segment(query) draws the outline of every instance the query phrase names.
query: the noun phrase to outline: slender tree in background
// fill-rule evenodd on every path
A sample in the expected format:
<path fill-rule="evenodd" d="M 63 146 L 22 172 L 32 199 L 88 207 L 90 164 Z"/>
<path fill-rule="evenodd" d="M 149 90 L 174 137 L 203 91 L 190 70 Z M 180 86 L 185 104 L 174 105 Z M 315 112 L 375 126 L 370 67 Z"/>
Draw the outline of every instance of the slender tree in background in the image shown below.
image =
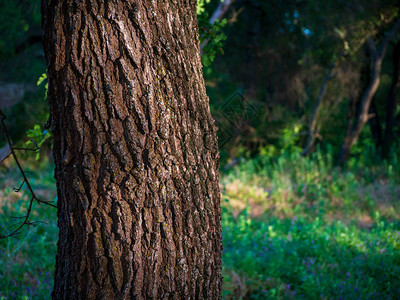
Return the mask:
<path fill-rule="evenodd" d="M 376 104 L 374 100 L 371 103 L 370 109 L 370 113 L 372 117 L 370 120 L 371 130 L 372 135 L 375 141 L 376 148 L 382 150 L 382 157 L 389 158 L 390 153 L 394 138 L 393 130 L 395 123 L 396 101 L 396 94 L 398 89 L 399 83 L 400 52 L 400 41 L 393 44 L 392 59 L 392 63 L 393 67 L 391 83 L 385 105 L 386 113 L 384 121 L 385 126 L 382 130 L 382 118 L 378 115 L 379 112 Z"/>
<path fill-rule="evenodd" d="M 348 123 L 350 130 L 347 131 L 339 152 L 339 163 L 343 165 L 346 161 L 350 154 L 351 149 L 356 142 L 364 126 L 370 118 L 369 111 L 372 100 L 379 86 L 383 59 L 384 59 L 388 45 L 390 40 L 400 27 L 400 20 L 398 19 L 386 34 L 384 39 L 377 48 L 371 36 L 365 41 L 371 57 L 371 71 L 368 85 L 363 92 L 355 121 L 350 120 L 353 124 Z"/>
<path fill-rule="evenodd" d="M 382 153 L 384 157 L 388 157 L 393 143 L 394 137 L 393 131 L 395 122 L 396 100 L 396 93 L 398 92 L 400 75 L 400 40 L 396 42 L 393 50 L 392 59 L 393 66 L 392 81 L 387 99 L 386 106 L 386 124 L 384 132 L 383 141 L 383 146 Z"/>
<path fill-rule="evenodd" d="M 344 54 L 343 53 L 332 63 L 324 79 L 318 94 L 314 108 L 310 119 L 307 139 L 306 144 L 301 154 L 305 156 L 309 155 L 313 150 L 314 145 L 317 134 L 317 126 L 318 116 L 320 112 L 322 105 L 323 99 L 326 93 L 328 83 L 333 77 L 334 70 L 340 59 Z"/>
<path fill-rule="evenodd" d="M 58 196 L 58 225 L 60 229 L 53 299 L 198 299 L 219 299 L 221 290 L 221 252 L 220 199 L 218 181 L 218 151 L 214 121 L 211 114 L 202 76 L 196 14 L 196 1 L 88 1 L 58 1 L 42 0 L 44 40 L 49 82 L 50 119 L 54 138 L 54 157 Z"/>

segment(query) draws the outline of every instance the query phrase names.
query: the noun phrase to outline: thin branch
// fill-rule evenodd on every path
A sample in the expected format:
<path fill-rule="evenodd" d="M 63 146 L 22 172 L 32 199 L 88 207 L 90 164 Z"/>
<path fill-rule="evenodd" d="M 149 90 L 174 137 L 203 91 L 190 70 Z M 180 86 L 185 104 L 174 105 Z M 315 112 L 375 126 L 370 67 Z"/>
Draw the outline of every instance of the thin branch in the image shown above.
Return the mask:
<path fill-rule="evenodd" d="M 3 236 L 0 236 L 0 239 L 6 238 L 18 235 L 19 234 L 21 229 L 26 225 L 30 226 L 29 218 L 31 211 L 34 198 L 33 195 L 30 200 L 26 215 L 22 217 L 20 217 L 24 219 L 22 223 L 11 233 L 7 235 Z"/>
<path fill-rule="evenodd" d="M 16 147 L 12 147 L 13 150 L 27 151 L 31 151 L 36 152 L 40 149 L 35 141 L 31 140 L 32 143 L 34 144 L 35 148 L 26 148 Z"/>
<path fill-rule="evenodd" d="M 28 178 L 25 174 L 30 172 L 25 172 L 22 168 L 20 163 L 15 153 L 15 150 L 19 150 L 24 148 L 14 148 L 9 137 L 7 128 L 4 121 L 6 118 L 5 114 L 0 110 L 0 120 L 2 129 L 11 153 L 6 156 L 12 155 L 17 165 L 22 177 L 23 177 L 23 181 L 20 187 L 15 191 L 19 191 L 22 187 L 25 182 L 31 196 L 28 208 L 24 217 L 20 217 L 23 221 L 17 228 L 9 234 L 4 236 L 0 236 L 0 239 L 14 236 L 20 233 L 20 230 L 26 225 L 32 225 L 36 222 L 29 221 L 29 217 L 32 209 L 33 202 L 35 201 L 39 204 L 42 203 L 56 208 L 56 206 L 47 201 L 43 201 L 38 198 L 35 193 L 29 182 Z"/>
<path fill-rule="evenodd" d="M 22 188 L 25 182 L 25 180 L 24 180 L 19 187 L 20 188 L 13 188 L 15 192 L 19 192 Z"/>

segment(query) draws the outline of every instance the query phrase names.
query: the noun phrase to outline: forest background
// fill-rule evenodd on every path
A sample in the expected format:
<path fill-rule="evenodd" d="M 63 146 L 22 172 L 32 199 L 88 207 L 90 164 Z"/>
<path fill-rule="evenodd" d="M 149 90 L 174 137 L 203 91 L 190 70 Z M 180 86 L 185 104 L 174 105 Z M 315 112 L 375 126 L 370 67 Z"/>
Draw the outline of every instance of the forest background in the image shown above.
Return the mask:
<path fill-rule="evenodd" d="M 317 0 L 264 1 L 258 0 L 208 0 L 197 3 L 204 75 L 212 112 L 219 128 L 222 203 L 224 299 L 273 299 L 322 298 L 363 299 L 378 298 L 393 299 L 400 294 L 400 204 L 400 155 L 399 151 L 400 117 L 399 91 L 400 39 L 399 3 L 395 1 Z M 0 90 L 0 108 L 7 116 L 7 128 L 14 143 L 23 147 L 40 146 L 40 151 L 19 154 L 36 194 L 46 201 L 56 201 L 51 152 L 51 135 L 46 125 L 48 114 L 46 91 L 45 61 L 41 41 L 40 1 L 4 1 L 0 2 Z M 19 237 L 0 240 L 0 299 L 49 299 L 52 288 L 57 236 L 56 213 L 54 208 L 36 205 L 32 213 L 35 220 L 42 222 L 25 228 Z M 21 184 L 20 175 L 13 160 L 7 157 L 0 166 L 0 230 L 5 233 L 19 220 L 11 218 L 25 213 L 29 196 L 25 186 L 16 193 L 13 188 Z M 7 144 L 1 135 L 0 149 Z"/>

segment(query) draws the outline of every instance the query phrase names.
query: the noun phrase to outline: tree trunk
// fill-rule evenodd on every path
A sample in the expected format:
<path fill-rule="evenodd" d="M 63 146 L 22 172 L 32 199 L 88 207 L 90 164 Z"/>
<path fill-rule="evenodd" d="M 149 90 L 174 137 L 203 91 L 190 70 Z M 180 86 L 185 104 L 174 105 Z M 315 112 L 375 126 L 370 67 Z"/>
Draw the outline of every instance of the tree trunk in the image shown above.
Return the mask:
<path fill-rule="evenodd" d="M 388 33 L 387 33 L 385 38 L 380 45 L 379 50 L 377 50 L 371 36 L 367 39 L 366 43 L 371 54 L 372 65 L 371 68 L 371 75 L 369 83 L 363 94 L 357 116 L 355 122 L 350 131 L 346 134 L 339 153 L 339 164 L 344 165 L 350 154 L 351 149 L 356 142 L 362 130 L 369 119 L 369 111 L 371 102 L 379 86 L 382 63 L 384 56 L 385 56 L 388 44 L 391 38 L 400 26 L 400 20 L 397 20 Z"/>
<path fill-rule="evenodd" d="M 143 1 L 57 1 L 43 0 L 42 5 L 45 51 L 48 69 L 50 113 L 54 144 L 55 177 L 57 181 L 59 238 L 53 299 L 221 299 L 221 251 L 220 202 L 216 129 L 209 108 L 201 68 L 195 1 L 173 0 Z"/>
<path fill-rule="evenodd" d="M 376 92 L 379 86 L 380 80 L 381 65 L 382 63 L 383 57 L 379 57 L 374 50 L 375 46 L 372 46 L 373 41 L 370 38 L 368 41 L 370 45 L 369 46 L 371 53 L 372 63 L 371 76 L 368 85 L 363 94 L 357 113 L 355 121 L 351 128 L 346 134 L 339 153 L 339 164 L 344 165 L 346 161 L 350 154 L 351 149 L 356 142 L 362 130 L 369 119 L 369 110 L 372 99 Z"/>
<path fill-rule="evenodd" d="M 378 150 L 382 148 L 382 142 L 383 144 L 382 135 L 382 128 L 380 118 L 378 113 L 378 109 L 374 100 L 375 99 L 373 99 L 370 105 L 369 112 L 370 116 L 369 123 L 373 139 L 375 144 L 375 148 Z"/>
<path fill-rule="evenodd" d="M 310 120 L 307 140 L 304 148 L 301 154 L 303 156 L 308 156 L 312 152 L 314 145 L 315 141 L 316 133 L 317 122 L 320 110 L 322 106 L 322 101 L 326 93 L 328 82 L 332 79 L 334 70 L 338 62 L 344 54 L 343 53 L 332 63 L 324 79 L 317 97 L 316 103 L 312 114 Z"/>
<path fill-rule="evenodd" d="M 383 157 L 388 158 L 393 142 L 394 137 L 393 133 L 393 129 L 395 121 L 396 99 L 396 92 L 398 91 L 400 75 L 400 40 L 395 45 L 393 51 L 393 70 L 392 81 L 387 100 L 386 107 L 386 118 L 384 135 L 383 142 L 383 147 L 382 151 Z"/>

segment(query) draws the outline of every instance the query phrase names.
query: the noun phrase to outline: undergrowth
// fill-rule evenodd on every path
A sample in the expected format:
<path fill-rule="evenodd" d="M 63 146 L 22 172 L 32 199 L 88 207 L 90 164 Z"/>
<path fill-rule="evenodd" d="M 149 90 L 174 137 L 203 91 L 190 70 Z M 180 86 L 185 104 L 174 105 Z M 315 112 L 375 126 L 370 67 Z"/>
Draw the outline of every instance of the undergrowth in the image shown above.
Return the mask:
<path fill-rule="evenodd" d="M 400 293 L 400 224 L 399 220 L 400 170 L 399 156 L 394 154 L 390 161 L 371 160 L 367 156 L 350 161 L 346 169 L 334 167 L 332 155 L 318 152 L 309 158 L 302 158 L 297 151 L 275 153 L 273 149 L 264 149 L 258 157 L 235 160 L 225 166 L 221 173 L 223 245 L 223 299 L 369 299 L 374 298 L 395 299 Z M 0 241 L 0 299 L 49 299 L 52 288 L 57 239 L 56 212 L 52 207 L 36 206 L 33 219 L 45 222 L 24 230 L 19 239 L 12 238 Z M 12 189 L 21 179 L 12 165 L 8 169 L 0 171 L 0 224 L 2 232 L 17 221 L 9 217 L 23 214 L 27 199 L 23 191 L 17 195 Z M 45 164 L 31 176 L 34 187 L 43 200 L 55 200 L 55 186 L 52 165 Z"/>
<path fill-rule="evenodd" d="M 399 157 L 395 152 L 390 161 L 371 160 L 368 154 L 350 161 L 345 170 L 334 166 L 332 155 L 317 152 L 310 158 L 302 158 L 299 151 L 285 152 L 273 155 L 264 149 L 264 154 L 252 159 L 241 159 L 225 167 L 221 181 L 223 206 L 222 222 L 224 243 L 223 262 L 224 288 L 223 297 L 229 299 L 394 299 L 400 294 L 400 224 L 399 220 L 400 172 Z"/>
<path fill-rule="evenodd" d="M 58 236 L 56 209 L 51 207 L 34 203 L 34 208 L 31 215 L 31 220 L 39 222 L 33 226 L 25 227 L 18 236 L 0 240 L 0 299 L 50 299 L 53 283 L 53 276 L 55 265 L 56 244 Z M 7 169 L 0 170 L 0 226 L 1 234 L 5 234 L 22 221 L 16 218 L 25 215 L 28 203 L 28 192 L 23 189 L 17 194 L 13 188 L 20 186 L 22 179 L 13 164 Z M 33 170 L 34 166 L 27 167 L 30 182 L 40 200 L 51 201 L 56 200 L 55 183 L 53 176 L 53 167 L 47 163 Z"/>

